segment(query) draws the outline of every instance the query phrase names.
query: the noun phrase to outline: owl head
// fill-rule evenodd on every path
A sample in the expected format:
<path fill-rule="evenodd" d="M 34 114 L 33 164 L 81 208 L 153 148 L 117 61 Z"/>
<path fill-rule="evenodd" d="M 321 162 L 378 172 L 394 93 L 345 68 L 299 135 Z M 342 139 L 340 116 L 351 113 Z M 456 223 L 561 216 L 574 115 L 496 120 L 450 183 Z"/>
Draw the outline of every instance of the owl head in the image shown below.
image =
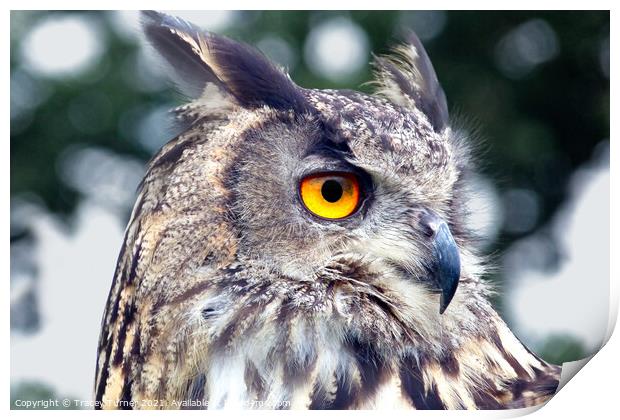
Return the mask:
<path fill-rule="evenodd" d="M 389 56 L 374 58 L 376 92 L 372 95 L 346 90 L 321 90 L 298 86 L 285 71 L 248 45 L 200 29 L 180 19 L 155 12 L 143 13 L 143 28 L 147 39 L 169 68 L 173 81 L 190 102 L 176 111 L 187 130 L 164 147 L 151 162 L 134 214 L 149 211 L 163 215 L 168 230 L 160 246 L 168 244 L 179 260 L 212 267 L 250 266 L 296 283 L 315 283 L 335 273 L 360 283 L 376 281 L 377 273 L 389 273 L 405 294 L 423 290 L 426 302 L 442 314 L 458 292 L 466 293 L 479 265 L 464 222 L 466 209 L 466 177 L 471 173 L 467 146 L 450 127 L 446 99 L 430 60 L 414 33 Z"/>

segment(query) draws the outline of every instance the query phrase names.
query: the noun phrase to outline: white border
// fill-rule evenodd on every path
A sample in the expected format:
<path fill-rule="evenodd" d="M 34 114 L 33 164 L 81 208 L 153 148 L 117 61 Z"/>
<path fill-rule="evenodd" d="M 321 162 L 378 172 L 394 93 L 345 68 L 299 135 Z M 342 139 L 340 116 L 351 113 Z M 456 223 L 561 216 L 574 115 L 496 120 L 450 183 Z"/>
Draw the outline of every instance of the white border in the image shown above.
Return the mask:
<path fill-rule="evenodd" d="M 611 298 L 608 332 L 609 343 L 577 375 L 577 379 L 571 381 L 542 409 L 532 414 L 532 418 L 607 418 L 610 413 L 615 413 L 615 404 L 617 400 L 617 382 L 620 375 L 619 363 L 615 356 L 620 353 L 620 342 L 617 334 L 611 336 L 616 322 L 618 310 L 618 279 L 620 278 L 617 261 L 612 257 L 611 272 Z M 99 415 L 94 412 L 16 411 L 9 411 L 10 367 L 8 339 L 10 335 L 9 314 L 10 301 L 9 262 L 10 248 L 6 238 L 9 234 L 9 199 L 10 155 L 9 150 L 5 150 L 3 171 L 2 194 L 6 199 L 3 209 L 4 222 L 2 232 L 5 239 L 3 256 L 5 277 L 1 285 L 5 303 L 1 324 L 6 343 L 0 350 L 5 372 L 1 386 L 0 406 L 13 417 L 30 418 L 41 414 L 54 418 L 67 418 Z M 467 2 L 442 0 L 421 2 L 382 0 L 379 5 L 384 9 L 401 10 L 414 9 L 435 9 L 462 10 L 464 5 L 472 9 L 550 10 L 571 9 L 585 9 L 610 10 L 615 5 L 613 1 L 591 0 L 586 3 L 569 0 L 559 2 L 524 0 L 517 2 L 496 2 L 473 0 Z M 222 9 L 259 10 L 293 10 L 297 9 L 336 10 L 374 9 L 378 3 L 366 1 L 351 1 L 315 0 L 311 2 L 228 0 L 224 2 L 177 0 L 173 5 L 179 10 Z M 5 63 L 1 70 L 5 86 L 5 98 L 3 106 L 5 140 L 2 147 L 9 148 L 10 128 L 9 112 L 10 70 L 8 63 L 10 43 L 9 37 L 10 17 L 9 10 L 50 9 L 50 2 L 24 0 L 4 2 L 8 7 L 3 17 L 4 28 L 2 43 Z M 150 9 L 168 9 L 171 3 L 159 0 L 131 2 L 131 8 L 126 1 L 113 0 L 94 2 L 72 0 L 53 2 L 54 9 Z M 442 412 L 391 412 L 390 416 L 454 417 L 501 418 L 521 416 L 533 410 L 508 410 L 499 412 L 493 411 L 469 412 L 454 411 Z M 376 418 L 377 412 L 364 412 L 312 413 L 298 412 L 292 413 L 267 411 L 248 414 L 255 418 L 274 418 L 293 415 L 297 418 L 306 418 L 318 415 L 363 418 Z M 618 222 L 611 217 L 611 256 L 620 255 L 618 244 Z M 619 46 L 617 32 L 614 28 L 617 18 L 612 10 L 610 45 Z M 187 416 L 208 416 L 213 418 L 230 417 L 227 413 L 207 413 L 187 412 Z M 617 194 L 611 194 L 611 215 L 620 214 Z M 618 95 L 611 94 L 610 115 L 616 115 Z M 614 81 L 617 74 L 617 53 L 611 55 L 611 69 Z M 611 141 L 611 162 L 618 162 L 618 149 Z M 149 414 L 138 412 L 135 416 L 160 416 L 179 415 L 163 412 Z M 612 185 L 618 185 L 618 172 L 611 166 Z M 612 124 L 610 139 L 616 135 Z M 613 82 L 610 90 L 614 91 Z"/>

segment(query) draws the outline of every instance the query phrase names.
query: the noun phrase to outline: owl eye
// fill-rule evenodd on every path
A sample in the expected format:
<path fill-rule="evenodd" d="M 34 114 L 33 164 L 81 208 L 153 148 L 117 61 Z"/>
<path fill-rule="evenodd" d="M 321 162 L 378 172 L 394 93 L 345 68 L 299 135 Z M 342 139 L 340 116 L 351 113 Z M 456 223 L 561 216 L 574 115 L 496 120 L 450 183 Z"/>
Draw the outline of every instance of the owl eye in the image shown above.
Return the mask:
<path fill-rule="evenodd" d="M 309 211 L 317 216 L 327 219 L 341 219 L 351 215 L 358 207 L 360 199 L 360 188 L 358 179 L 355 175 L 350 173 L 335 172 L 333 173 L 324 173 L 311 175 L 303 178 L 300 184 L 300 192 L 301 198 L 305 206 Z"/>

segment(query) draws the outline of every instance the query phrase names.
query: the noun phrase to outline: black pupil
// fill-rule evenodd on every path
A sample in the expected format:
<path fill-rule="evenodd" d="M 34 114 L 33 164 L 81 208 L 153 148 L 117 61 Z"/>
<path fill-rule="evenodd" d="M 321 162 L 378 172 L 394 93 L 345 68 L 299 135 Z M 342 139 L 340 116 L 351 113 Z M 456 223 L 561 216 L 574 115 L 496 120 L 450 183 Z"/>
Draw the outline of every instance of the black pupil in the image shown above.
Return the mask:
<path fill-rule="evenodd" d="M 323 198 L 327 201 L 331 203 L 338 202 L 336 201 L 340 200 L 343 194 L 343 189 L 340 183 L 334 180 L 327 180 L 322 186 L 321 191 Z"/>

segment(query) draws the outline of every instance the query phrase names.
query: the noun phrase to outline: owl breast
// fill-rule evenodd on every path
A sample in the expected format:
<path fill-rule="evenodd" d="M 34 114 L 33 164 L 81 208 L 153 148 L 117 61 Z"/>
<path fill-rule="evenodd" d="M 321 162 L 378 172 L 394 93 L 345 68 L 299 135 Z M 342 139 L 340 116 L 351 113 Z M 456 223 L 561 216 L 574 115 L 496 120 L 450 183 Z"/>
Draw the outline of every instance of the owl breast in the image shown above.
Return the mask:
<path fill-rule="evenodd" d="M 347 262 L 348 271 L 342 270 L 341 261 L 333 264 L 313 281 L 304 281 L 288 278 L 269 277 L 267 271 L 260 273 L 241 270 L 218 282 L 192 305 L 197 332 L 192 335 L 197 342 L 208 342 L 208 349 L 194 347 L 198 353 L 197 366 L 192 387 L 200 387 L 200 392 L 192 392 L 192 398 L 206 398 L 212 406 L 219 408 L 238 407 L 260 404 L 274 408 L 278 407 L 305 408 L 340 407 L 359 408 L 411 406 L 411 400 L 402 393 L 401 366 L 404 359 L 416 360 L 411 350 L 415 345 L 417 354 L 425 348 L 431 337 L 424 337 L 430 327 L 416 324 L 415 310 L 437 310 L 436 304 L 423 305 L 429 298 L 429 292 L 407 279 L 389 275 L 390 271 L 383 266 L 381 277 L 375 273 L 375 267 Z M 401 301 L 408 296 L 409 304 Z"/>

